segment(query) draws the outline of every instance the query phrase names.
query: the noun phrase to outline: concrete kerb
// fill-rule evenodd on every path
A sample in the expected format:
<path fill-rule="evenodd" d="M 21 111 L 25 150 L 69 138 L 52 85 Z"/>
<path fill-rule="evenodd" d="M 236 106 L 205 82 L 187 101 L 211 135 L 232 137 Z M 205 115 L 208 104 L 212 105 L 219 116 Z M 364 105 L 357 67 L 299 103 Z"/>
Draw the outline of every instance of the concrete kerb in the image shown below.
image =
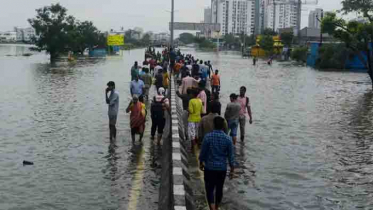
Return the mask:
<path fill-rule="evenodd" d="M 172 124 L 171 128 L 172 136 L 171 134 L 172 144 L 172 159 L 173 191 L 173 204 L 174 210 L 187 210 L 194 209 L 194 205 L 192 193 L 188 184 L 190 177 L 188 171 L 188 155 L 186 152 L 185 144 L 181 141 L 185 138 L 180 137 L 180 131 L 182 127 L 180 111 L 181 107 L 176 97 L 175 82 L 173 77 L 171 77 L 171 124 Z"/>

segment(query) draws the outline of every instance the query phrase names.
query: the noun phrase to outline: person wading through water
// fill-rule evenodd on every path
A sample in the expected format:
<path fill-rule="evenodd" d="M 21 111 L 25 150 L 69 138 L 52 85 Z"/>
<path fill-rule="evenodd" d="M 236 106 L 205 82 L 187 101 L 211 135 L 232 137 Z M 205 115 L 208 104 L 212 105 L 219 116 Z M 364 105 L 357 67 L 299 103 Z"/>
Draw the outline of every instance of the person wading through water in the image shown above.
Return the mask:
<path fill-rule="evenodd" d="M 142 140 L 145 128 L 146 115 L 147 113 L 146 108 L 144 103 L 140 102 L 138 97 L 137 95 L 133 95 L 133 99 L 132 100 L 129 104 L 126 110 L 127 113 L 131 112 L 130 116 L 130 120 L 131 134 L 133 144 L 135 141 L 135 135 L 138 134 L 140 135 L 140 143 Z"/>
<path fill-rule="evenodd" d="M 191 151 L 193 151 L 193 148 L 197 141 L 198 135 L 198 130 L 199 124 L 201 120 L 201 115 L 203 110 L 203 106 L 202 102 L 198 97 L 197 99 L 198 91 L 193 89 L 192 92 L 192 96 L 193 98 L 189 101 L 188 112 L 189 110 L 188 123 L 188 137 L 191 141 Z"/>
<path fill-rule="evenodd" d="M 119 94 L 117 90 L 115 88 L 115 84 L 113 81 L 109 81 L 107 84 L 108 87 L 106 88 L 105 93 L 106 102 L 108 105 L 109 128 L 110 130 L 110 139 L 111 141 L 115 139 L 116 139 L 117 130 L 116 129 L 116 125 L 118 112 L 119 106 Z M 108 96 L 108 92 L 110 92 L 110 96 Z"/>
<path fill-rule="evenodd" d="M 239 121 L 239 115 L 241 107 L 239 103 L 237 101 L 237 97 L 239 97 L 235 94 L 233 92 L 230 96 L 230 100 L 231 102 L 227 105 L 225 113 L 225 119 L 227 120 L 229 129 L 230 129 L 230 136 L 231 136 L 233 140 L 233 144 L 235 145 L 237 140 L 237 133 Z"/>
<path fill-rule="evenodd" d="M 151 139 L 154 140 L 157 129 L 158 130 L 157 143 L 159 145 L 161 141 L 166 121 L 165 115 L 165 111 L 169 110 L 169 100 L 164 95 L 165 91 L 166 90 L 162 87 L 158 89 L 158 94 L 155 96 L 151 105 L 151 117 L 152 121 L 151 134 Z"/>
<path fill-rule="evenodd" d="M 200 170 L 204 171 L 204 176 L 206 195 L 209 205 L 210 210 L 218 210 L 223 197 L 223 188 L 227 172 L 227 159 L 230 166 L 230 173 L 229 178 L 232 179 L 234 175 L 234 151 L 231 138 L 223 132 L 225 121 L 221 116 L 217 116 L 213 119 L 214 121 L 214 130 L 206 135 L 203 142 L 199 157 L 200 166 Z"/>
<path fill-rule="evenodd" d="M 240 112 L 239 122 L 240 130 L 240 134 L 241 140 L 243 143 L 245 136 L 245 132 L 246 118 L 247 113 L 249 117 L 249 123 L 252 124 L 252 114 L 251 109 L 250 102 L 249 98 L 245 96 L 246 92 L 246 87 L 244 86 L 243 85 L 240 89 L 240 94 L 237 100 L 241 107 Z"/>

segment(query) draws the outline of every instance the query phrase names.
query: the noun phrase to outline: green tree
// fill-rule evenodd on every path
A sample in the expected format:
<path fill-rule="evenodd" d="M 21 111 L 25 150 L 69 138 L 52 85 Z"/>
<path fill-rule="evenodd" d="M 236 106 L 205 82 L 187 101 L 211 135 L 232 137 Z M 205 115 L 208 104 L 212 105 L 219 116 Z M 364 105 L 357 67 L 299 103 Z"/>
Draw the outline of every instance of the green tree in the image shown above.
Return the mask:
<path fill-rule="evenodd" d="M 224 41 L 226 45 L 236 45 L 237 43 L 237 38 L 231 33 L 229 34 L 225 34 L 223 38 Z M 238 41 L 239 43 L 239 40 Z"/>
<path fill-rule="evenodd" d="M 106 37 L 94 26 L 92 22 L 88 21 L 81 22 L 77 20 L 72 16 L 67 16 L 67 9 L 58 4 L 53 4 L 50 6 L 46 6 L 36 10 L 37 14 L 35 18 L 27 20 L 35 30 L 38 38 L 35 38 L 36 50 L 41 51 L 45 50 L 46 52 L 50 54 L 50 59 L 52 63 L 60 54 L 71 51 L 82 54 L 84 50 L 88 48 L 91 49 L 95 46 L 99 45 L 105 48 L 106 44 Z"/>
<path fill-rule="evenodd" d="M 293 40 L 294 36 L 293 32 L 283 32 L 282 34 L 281 32 L 280 38 L 284 45 L 288 47 L 291 47 Z"/>
<path fill-rule="evenodd" d="M 369 0 L 344 0 L 340 3 L 342 3 L 342 11 L 344 14 L 353 13 L 357 13 L 368 19 L 372 24 L 373 20 L 373 1 Z"/>
<path fill-rule="evenodd" d="M 51 6 L 47 6 L 36 10 L 37 14 L 35 18 L 31 19 L 28 19 L 28 21 L 35 30 L 38 37 L 35 41 L 37 51 L 45 51 L 50 54 L 50 60 L 52 61 L 59 56 L 58 55 L 62 53 L 67 52 L 68 48 L 67 46 L 69 39 L 68 31 L 73 27 L 68 23 L 67 14 L 67 9 L 63 7 L 59 4 L 52 4 Z M 70 16 L 70 22 L 72 19 Z"/>
<path fill-rule="evenodd" d="M 274 36 L 278 35 L 278 33 L 274 31 L 272 30 L 274 29 L 269 28 L 265 28 L 263 31 L 262 35 L 267 35 Z"/>
<path fill-rule="evenodd" d="M 142 42 L 143 45 L 148 46 L 151 44 L 151 35 L 147 33 L 142 37 L 141 43 Z"/>
<path fill-rule="evenodd" d="M 99 40 L 100 33 L 96 27 L 95 27 L 91 21 L 86 21 L 82 22 L 76 21 L 75 22 L 71 22 L 71 24 L 69 24 L 70 28 L 68 32 L 69 38 L 69 42 L 70 50 L 71 50 L 75 53 L 83 54 L 84 50 L 88 48 L 88 49 L 92 49 L 94 46 L 98 44 Z"/>
<path fill-rule="evenodd" d="M 273 53 L 274 45 L 274 41 L 272 36 L 270 35 L 263 35 L 261 39 L 259 44 L 261 48 L 265 51 L 267 55 L 271 55 Z"/>
<path fill-rule="evenodd" d="M 368 74 L 372 82 L 372 89 L 373 87 L 373 69 L 371 61 L 372 61 L 372 51 L 369 45 L 373 40 L 373 22 L 361 23 L 354 21 L 348 22 L 342 19 L 337 17 L 335 13 L 327 13 L 322 22 L 322 32 L 327 33 L 344 42 L 346 47 L 350 49 L 354 54 L 358 56 L 361 62 L 365 65 L 368 70 Z M 369 19 L 371 11 L 363 8 L 349 7 L 346 8 L 347 2 L 352 3 L 356 3 L 361 2 L 361 6 L 362 5 L 368 6 L 362 3 L 366 2 L 362 0 L 343 0 L 343 6 L 342 11 L 347 12 L 355 11 L 358 12 L 362 11 L 365 17 Z"/>
<path fill-rule="evenodd" d="M 291 58 L 296 61 L 299 62 L 306 62 L 307 59 L 308 49 L 307 47 L 297 47 L 299 48 L 294 48 L 292 52 L 291 53 Z"/>
<path fill-rule="evenodd" d="M 193 34 L 187 33 L 183 33 L 179 35 L 179 40 L 185 44 L 190 44 L 195 42 L 195 36 Z"/>

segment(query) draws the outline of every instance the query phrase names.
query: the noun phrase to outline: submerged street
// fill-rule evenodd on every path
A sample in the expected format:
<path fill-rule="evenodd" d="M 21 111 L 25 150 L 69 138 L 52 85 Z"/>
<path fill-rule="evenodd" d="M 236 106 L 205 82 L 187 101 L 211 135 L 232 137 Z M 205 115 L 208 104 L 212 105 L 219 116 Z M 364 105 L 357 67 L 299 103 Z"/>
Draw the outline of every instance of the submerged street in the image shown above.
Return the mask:
<path fill-rule="evenodd" d="M 148 119 L 143 144 L 132 145 L 129 124 L 129 115 L 124 112 L 130 99 L 129 87 L 131 67 L 135 61 L 143 62 L 145 49 L 124 51 L 123 55 L 103 58 L 80 58 L 75 62 L 60 61 L 50 66 L 48 54 L 34 52 L 29 58 L 20 55 L 29 52 L 28 46 L 0 45 L 0 85 L 0 160 L 0 191 L 1 209 L 67 209 L 72 210 L 95 209 L 158 209 L 158 198 L 162 152 L 160 147 L 150 141 L 150 123 Z M 270 67 L 261 59 L 254 68 L 250 59 L 242 59 L 239 53 L 230 52 L 210 53 L 196 51 L 192 48 L 180 49 L 185 54 L 192 54 L 205 61 L 210 60 L 214 69 L 219 69 L 222 83 L 220 94 L 223 113 L 231 93 L 238 93 L 240 86 L 245 85 L 251 101 L 254 123 L 246 126 L 246 138 L 244 144 L 239 143 L 236 147 L 237 177 L 226 181 L 222 209 L 229 209 L 370 209 L 373 205 L 372 166 L 373 110 L 371 86 L 367 73 L 324 72 L 286 62 L 275 62 Z M 115 81 L 120 98 L 117 142 L 110 145 L 107 121 L 107 107 L 104 96 L 105 84 L 111 80 Z M 200 173 L 194 168 L 192 179 L 195 185 L 196 202 L 205 210 L 203 186 L 200 186 Z M 35 166 L 22 166 L 22 160 L 34 161 Z"/>

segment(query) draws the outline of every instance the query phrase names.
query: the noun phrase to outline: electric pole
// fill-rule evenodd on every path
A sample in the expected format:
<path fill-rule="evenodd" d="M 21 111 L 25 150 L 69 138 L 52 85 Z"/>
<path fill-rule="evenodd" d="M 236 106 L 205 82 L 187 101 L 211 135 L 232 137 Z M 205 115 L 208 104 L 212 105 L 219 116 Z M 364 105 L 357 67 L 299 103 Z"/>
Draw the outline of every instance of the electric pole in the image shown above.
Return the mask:
<path fill-rule="evenodd" d="M 173 47 L 174 43 L 174 0 L 171 0 L 171 24 L 170 28 L 171 34 L 170 47 L 173 48 L 174 46 Z"/>

